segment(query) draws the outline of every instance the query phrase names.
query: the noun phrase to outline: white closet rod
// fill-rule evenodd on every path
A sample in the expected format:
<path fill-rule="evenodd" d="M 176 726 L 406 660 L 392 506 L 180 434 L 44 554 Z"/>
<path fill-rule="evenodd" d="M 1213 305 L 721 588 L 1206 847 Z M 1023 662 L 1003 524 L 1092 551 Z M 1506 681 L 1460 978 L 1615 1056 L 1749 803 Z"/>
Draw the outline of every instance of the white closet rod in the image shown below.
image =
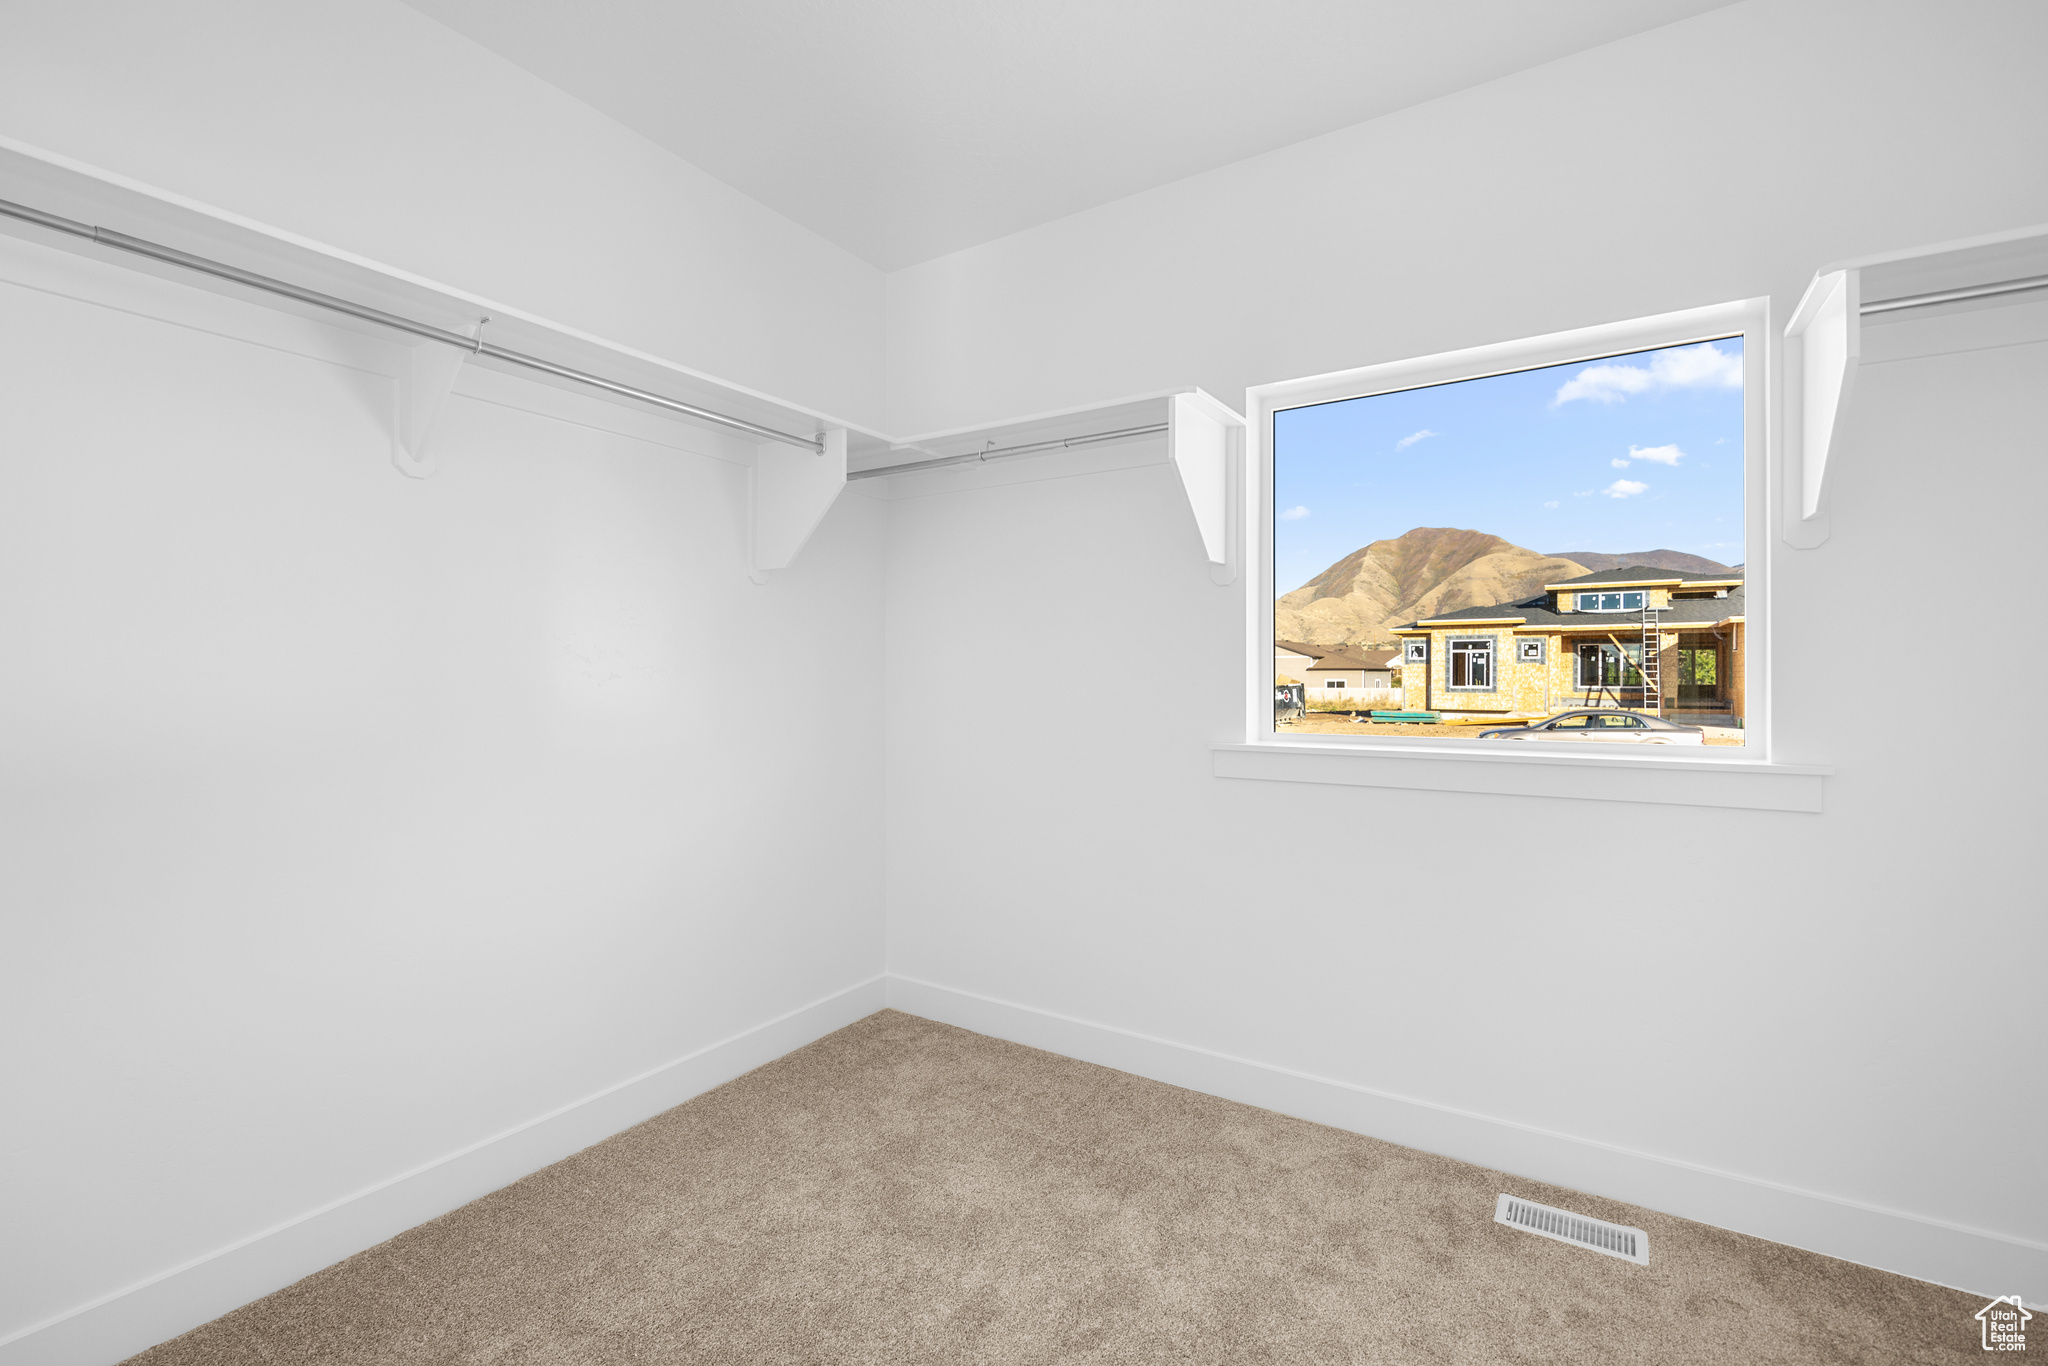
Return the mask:
<path fill-rule="evenodd" d="M 986 450 L 959 455 L 891 465 L 849 472 L 846 477 L 849 481 L 1024 455 L 1161 433 L 1169 430 L 1166 422 L 1075 437 Z"/>
<path fill-rule="evenodd" d="M 509 364 L 534 370 L 650 404 L 725 428 L 820 452 L 825 448 L 823 436 L 801 436 L 720 413 L 482 341 L 476 337 L 422 323 L 105 228 L 91 225 L 0 199 L 0 214 L 116 249 L 202 273 L 462 349 Z"/>
<path fill-rule="evenodd" d="M 2044 275 L 1957 289 L 1869 302 L 1861 305 L 1860 314 L 1866 315 L 1983 297 L 2048 288 L 2048 275 Z"/>

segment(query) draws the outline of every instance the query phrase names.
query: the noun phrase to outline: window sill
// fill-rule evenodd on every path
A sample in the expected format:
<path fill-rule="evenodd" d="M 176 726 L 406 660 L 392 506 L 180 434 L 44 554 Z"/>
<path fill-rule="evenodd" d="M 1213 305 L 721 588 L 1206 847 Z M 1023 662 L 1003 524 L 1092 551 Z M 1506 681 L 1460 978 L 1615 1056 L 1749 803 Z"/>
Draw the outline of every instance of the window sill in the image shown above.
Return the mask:
<path fill-rule="evenodd" d="M 1822 812 L 1825 779 L 1834 772 L 1832 766 L 1770 763 L 1749 759 L 1651 757 L 1637 753 L 1569 754 L 1533 753 L 1483 753 L 1460 749 L 1418 751 L 1411 742 L 1330 744 L 1277 741 L 1213 746 L 1213 771 L 1216 777 L 1355 786 L 1805 812 Z"/>

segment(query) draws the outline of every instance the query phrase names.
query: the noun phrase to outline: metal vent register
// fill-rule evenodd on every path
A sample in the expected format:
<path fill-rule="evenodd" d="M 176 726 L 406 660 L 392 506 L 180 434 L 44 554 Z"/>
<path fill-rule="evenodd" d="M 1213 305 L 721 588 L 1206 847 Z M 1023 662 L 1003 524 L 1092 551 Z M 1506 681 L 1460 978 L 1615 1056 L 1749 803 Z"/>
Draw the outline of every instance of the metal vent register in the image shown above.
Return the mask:
<path fill-rule="evenodd" d="M 1594 1219 L 1502 1194 L 1496 1203 L 1495 1222 L 1641 1265 L 1647 1265 L 1647 1234 L 1642 1230 Z"/>

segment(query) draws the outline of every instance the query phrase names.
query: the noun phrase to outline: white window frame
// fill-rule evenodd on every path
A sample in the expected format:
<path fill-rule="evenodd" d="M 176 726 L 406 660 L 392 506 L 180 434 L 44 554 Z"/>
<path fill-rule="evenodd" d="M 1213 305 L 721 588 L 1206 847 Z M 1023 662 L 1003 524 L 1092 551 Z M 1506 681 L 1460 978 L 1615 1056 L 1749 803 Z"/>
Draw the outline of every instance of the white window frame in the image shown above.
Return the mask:
<path fill-rule="evenodd" d="M 1828 766 L 1786 762 L 1776 751 L 1771 665 L 1770 576 L 1782 511 L 1781 457 L 1776 430 L 1778 351 L 1770 334 L 1769 299 L 1755 298 L 1262 385 L 1247 390 L 1247 452 L 1239 516 L 1247 554 L 1245 739 L 1213 747 L 1218 776 L 1341 784 L 1807 811 L 1819 811 Z M 1736 336 L 1744 341 L 1745 646 L 1731 667 L 1745 669 L 1745 745 L 1698 751 L 1543 753 L 1548 747 L 1452 738 L 1284 733 L 1275 729 L 1267 696 L 1274 643 L 1273 487 L 1272 442 L 1276 412 L 1296 407 Z"/>
<path fill-rule="evenodd" d="M 1497 636 L 1490 634 L 1480 635 L 1449 635 L 1445 639 L 1444 688 L 1448 692 L 1493 694 L 1499 692 L 1498 649 Z M 1487 681 L 1483 684 L 1466 683 L 1460 684 L 1452 682 L 1460 654 L 1466 657 L 1468 674 L 1470 670 L 1470 661 L 1475 654 L 1482 654 Z"/>
<path fill-rule="evenodd" d="M 1575 611 L 1583 613 L 1603 613 L 1612 614 L 1633 613 L 1640 614 L 1647 600 L 1647 590 L 1633 589 L 1627 590 L 1596 589 L 1592 590 L 1575 590 Z M 1604 596 L 1617 596 L 1623 605 L 1612 608 L 1598 607 L 1598 599 Z M 1595 600 L 1595 606 L 1587 607 L 1583 603 L 1588 596 Z M 1638 600 L 1634 607 L 1628 606 L 1626 600 L 1632 596 Z"/>

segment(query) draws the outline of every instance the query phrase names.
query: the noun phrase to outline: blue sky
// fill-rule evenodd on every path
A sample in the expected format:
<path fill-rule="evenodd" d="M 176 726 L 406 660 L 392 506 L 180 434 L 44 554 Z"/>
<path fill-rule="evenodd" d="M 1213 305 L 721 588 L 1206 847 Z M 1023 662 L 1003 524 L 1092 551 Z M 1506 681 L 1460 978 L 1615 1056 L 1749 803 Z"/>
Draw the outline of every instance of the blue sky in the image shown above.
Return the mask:
<path fill-rule="evenodd" d="M 1285 594 L 1362 546 L 1424 526 L 1477 529 L 1538 552 L 1676 549 L 1731 564 L 1744 560 L 1742 339 L 1737 337 L 1288 410 L 1275 414 L 1276 593 Z"/>

